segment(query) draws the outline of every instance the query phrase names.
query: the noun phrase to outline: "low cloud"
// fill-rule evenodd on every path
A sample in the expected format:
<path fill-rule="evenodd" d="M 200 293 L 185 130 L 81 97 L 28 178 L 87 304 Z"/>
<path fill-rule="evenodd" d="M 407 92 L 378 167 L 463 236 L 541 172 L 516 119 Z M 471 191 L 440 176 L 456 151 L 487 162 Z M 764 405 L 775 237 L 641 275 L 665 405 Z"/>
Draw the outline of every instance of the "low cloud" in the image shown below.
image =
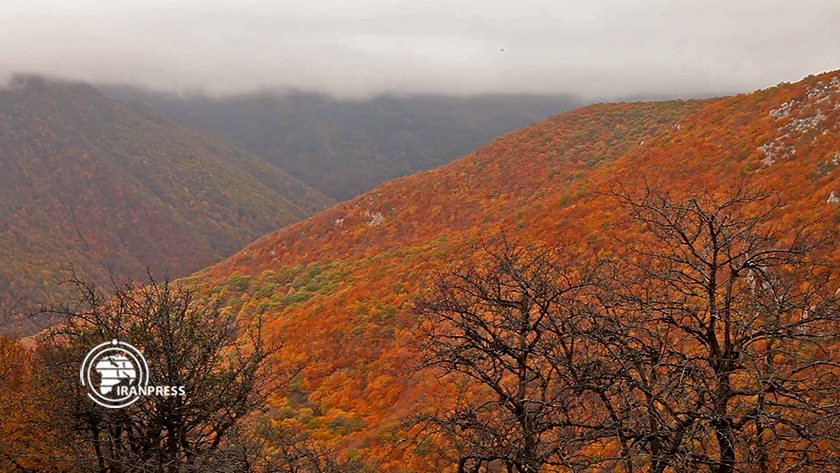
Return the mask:
<path fill-rule="evenodd" d="M 609 98 L 630 95 L 682 96 L 748 91 L 840 67 L 840 4 L 835 0 L 752 0 L 644 1 L 609 0 L 571 1 L 556 0 L 486 1 L 425 0 L 414 2 L 375 0 L 284 1 L 152 0 L 76 1 L 37 0 L 4 6 L 0 14 L 4 27 L 0 34 L 0 71 L 41 73 L 96 82 L 126 82 L 169 91 L 202 90 L 218 94 L 265 88 L 292 88 L 328 92 L 341 96 L 429 92 L 460 94 L 528 92 L 533 93 L 575 93 L 590 97 Z"/>

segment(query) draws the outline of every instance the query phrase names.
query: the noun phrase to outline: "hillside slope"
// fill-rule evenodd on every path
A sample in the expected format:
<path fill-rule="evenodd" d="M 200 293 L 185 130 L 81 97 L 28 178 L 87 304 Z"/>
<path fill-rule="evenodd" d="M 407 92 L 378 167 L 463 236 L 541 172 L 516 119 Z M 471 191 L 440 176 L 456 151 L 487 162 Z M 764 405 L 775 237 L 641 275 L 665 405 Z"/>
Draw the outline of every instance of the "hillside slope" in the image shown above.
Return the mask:
<path fill-rule="evenodd" d="M 87 85 L 54 82 L 35 77 L 17 77 L 7 88 L 0 90 L 0 285 L 8 302 L 43 303 L 62 293 L 57 284 L 73 272 L 104 284 L 110 275 L 140 277 L 147 266 L 157 275 L 183 276 L 233 253 L 245 243 L 269 231 L 304 218 L 330 205 L 332 200 L 263 161 L 219 140 L 184 128 L 142 107 L 114 102 Z"/>
<path fill-rule="evenodd" d="M 337 200 L 352 198 L 387 180 L 440 166 L 466 154 L 495 137 L 578 106 L 580 101 L 568 96 L 482 96 L 466 98 L 428 95 L 403 97 L 383 96 L 361 100 L 339 100 L 315 93 L 256 93 L 217 98 L 199 96 L 177 96 L 123 87 L 103 86 L 102 90 L 117 98 L 133 100 L 148 106 L 186 126 L 224 137 L 242 148 L 281 168 L 293 176 Z"/>
<path fill-rule="evenodd" d="M 786 203 L 782 226 L 826 215 L 821 224 L 834 225 L 840 220 L 840 73 L 830 73 L 748 94 L 718 100 L 597 105 L 569 112 L 509 134 L 442 168 L 387 182 L 368 193 L 264 237 L 228 259 L 187 279 L 210 296 L 220 298 L 246 318 L 261 314 L 285 345 L 281 358 L 306 364 L 302 375 L 286 389 L 273 395 L 271 420 L 276 426 L 302 428 L 351 456 L 367 459 L 395 472 L 422 460 L 422 452 L 399 450 L 399 424 L 440 387 L 427 377 L 410 375 L 417 354 L 409 350 L 418 323 L 410 308 L 429 280 L 432 269 L 470 256 L 470 243 L 505 231 L 510 238 L 556 243 L 565 234 L 586 251 L 597 252 L 607 244 L 601 235 L 615 220 L 617 202 L 608 192 L 617 189 L 633 190 L 647 185 L 676 194 L 706 188 L 724 190 L 743 182 L 778 193 Z"/>
<path fill-rule="evenodd" d="M 506 135 L 443 168 L 387 182 L 370 192 L 261 239 L 225 261 L 188 279 L 206 293 L 226 300 L 229 308 L 249 317 L 262 313 L 286 345 L 281 358 L 306 363 L 306 370 L 291 391 L 273 398 L 277 423 L 311 429 L 316 436 L 346 451 L 369 448 L 359 455 L 396 468 L 411 460 L 400 458 L 382 438 L 392 438 L 390 430 L 413 411 L 429 390 L 424 379 L 407 375 L 416 355 L 408 350 L 416 325 L 410 303 L 428 280 L 432 266 L 467 256 L 462 245 L 478 237 L 493 236 L 501 227 L 514 235 L 537 235 L 549 239 L 567 224 L 562 213 L 571 211 L 583 196 L 594 174 L 605 175 L 625 156 L 645 147 L 641 143 L 664 139 L 674 124 L 711 105 L 711 101 L 676 101 L 659 103 L 603 104 L 576 110 Z"/>

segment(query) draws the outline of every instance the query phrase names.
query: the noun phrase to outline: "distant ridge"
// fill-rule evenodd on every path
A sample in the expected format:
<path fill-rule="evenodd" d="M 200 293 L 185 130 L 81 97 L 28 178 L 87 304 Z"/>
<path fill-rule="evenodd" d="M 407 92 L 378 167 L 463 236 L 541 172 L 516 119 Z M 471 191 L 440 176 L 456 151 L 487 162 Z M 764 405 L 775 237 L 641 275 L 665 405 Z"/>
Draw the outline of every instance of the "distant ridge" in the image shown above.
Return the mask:
<path fill-rule="evenodd" d="M 175 95 L 125 86 L 103 85 L 101 89 L 112 97 L 142 103 L 186 126 L 224 137 L 242 148 L 281 168 L 293 176 L 337 200 L 345 200 L 367 191 L 384 181 L 446 164 L 502 134 L 581 105 L 581 101 L 571 96 L 490 95 L 470 97 L 460 97 L 436 95 L 384 96 L 355 100 L 338 100 L 323 94 L 291 91 L 283 93 L 264 91 L 217 98 L 199 95 Z"/>
<path fill-rule="evenodd" d="M 220 140 L 182 127 L 140 106 L 112 101 L 87 84 L 48 80 L 37 76 L 16 76 L 0 93 L 0 286 L 6 303 L 19 303 L 21 308 L 53 300 L 64 292 L 57 284 L 75 271 L 78 275 L 106 284 L 111 270 L 117 278 L 128 275 L 140 277 L 148 266 L 158 275 L 182 276 L 221 259 L 262 234 L 308 216 L 329 206 L 334 201 L 276 168 Z M 21 322 L 24 331 L 40 328 L 38 323 Z"/>

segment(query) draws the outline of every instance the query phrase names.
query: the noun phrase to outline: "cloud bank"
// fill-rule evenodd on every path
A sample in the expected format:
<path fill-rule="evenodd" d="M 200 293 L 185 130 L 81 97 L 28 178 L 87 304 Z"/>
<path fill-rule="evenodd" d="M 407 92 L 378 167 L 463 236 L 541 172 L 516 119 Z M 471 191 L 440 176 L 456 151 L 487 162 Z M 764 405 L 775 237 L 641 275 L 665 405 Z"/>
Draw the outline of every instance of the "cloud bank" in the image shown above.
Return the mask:
<path fill-rule="evenodd" d="M 4 5 L 0 12 L 4 27 L 0 32 L 0 73 L 40 73 L 95 82 L 124 82 L 171 91 L 202 90 L 214 93 L 229 93 L 264 88 L 298 88 L 349 97 L 385 93 L 576 93 L 588 97 L 610 98 L 631 95 L 682 96 L 715 93 L 744 92 L 840 67 L 840 3 L 835 0 L 695 0 L 691 1 L 567 0 L 422 0 L 409 2 L 389 0 L 285 0 L 274 2 L 251 0 L 127 0 L 99 1 L 35 0 Z"/>

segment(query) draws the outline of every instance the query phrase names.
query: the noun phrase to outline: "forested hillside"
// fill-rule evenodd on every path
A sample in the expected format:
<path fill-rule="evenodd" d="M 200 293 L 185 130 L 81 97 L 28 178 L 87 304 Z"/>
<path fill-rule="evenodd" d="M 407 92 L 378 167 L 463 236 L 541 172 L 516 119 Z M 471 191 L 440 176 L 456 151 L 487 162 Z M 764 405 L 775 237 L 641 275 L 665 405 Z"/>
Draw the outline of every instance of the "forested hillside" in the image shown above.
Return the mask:
<path fill-rule="evenodd" d="M 177 96 L 127 87 L 101 86 L 102 90 L 113 97 L 142 103 L 186 126 L 224 137 L 244 149 L 275 165 L 316 189 L 338 200 L 345 200 L 367 191 L 384 181 L 442 165 L 460 157 L 496 137 L 520 127 L 536 122 L 578 106 L 580 101 L 568 96 L 479 96 L 471 98 L 439 96 L 381 96 L 370 99 L 342 100 L 314 93 L 254 93 L 218 98 L 196 95 Z"/>
<path fill-rule="evenodd" d="M 158 275 L 182 276 L 221 259 L 260 235 L 304 218 L 330 205 L 332 200 L 276 168 L 216 138 L 184 128 L 140 106 L 114 102 L 90 86 L 22 76 L 0 91 L 0 262 L 0 280 L 6 304 L 17 304 L 19 309 L 53 300 L 65 291 L 58 284 L 74 273 L 105 284 L 110 275 L 141 277 L 148 266 Z"/>
<path fill-rule="evenodd" d="M 736 207 L 740 219 L 747 219 L 770 201 L 779 202 L 769 223 L 777 232 L 768 245 L 787 245 L 804 224 L 821 231 L 836 231 L 840 190 L 838 114 L 840 110 L 840 76 L 835 72 L 736 97 L 705 101 L 605 104 L 575 110 L 511 133 L 442 168 L 393 181 L 309 219 L 266 236 L 224 261 L 188 279 L 197 287 L 246 319 L 259 314 L 285 344 L 279 358 L 301 362 L 303 371 L 288 388 L 273 395 L 270 422 L 279 429 L 301 429 L 347 455 L 362 458 L 388 471 L 436 471 L 446 465 L 436 443 L 448 437 L 438 430 L 417 446 L 405 423 L 423 409 L 440 409 L 459 397 L 454 385 L 436 381 L 434 370 L 414 373 L 422 353 L 417 351 L 422 327 L 417 304 L 433 289 L 435 278 L 474 258 L 481 269 L 481 246 L 499 241 L 500 234 L 524 247 L 557 246 L 572 261 L 622 261 L 613 280 L 632 274 L 642 255 L 631 253 L 628 245 L 652 244 L 654 234 L 633 211 L 634 202 L 665 210 L 665 217 L 694 201 L 703 209 L 735 200 L 718 210 L 723 216 Z M 827 254 L 836 261 L 840 255 L 835 240 L 828 238 Z M 742 196 L 770 194 L 761 206 Z M 649 251 L 662 252 L 681 244 L 673 241 Z M 739 468 L 747 472 L 748 457 L 738 456 Z M 712 441 L 698 433 L 694 439 L 701 444 Z M 695 451 L 685 455 L 718 455 Z M 608 448 L 602 455 L 619 455 Z"/>
<path fill-rule="evenodd" d="M 704 100 L 602 104 L 577 109 L 512 132 L 443 167 L 383 183 L 369 192 L 266 235 L 225 260 L 176 282 L 117 290 L 111 303 L 88 295 L 64 308 L 65 324 L 37 340 L 37 350 L 0 338 L 0 348 L 8 353 L 6 377 L 44 394 L 35 399 L 7 389 L 0 406 L 14 420 L 0 425 L 7 469 L 94 469 L 150 468 L 156 471 L 433 472 L 619 472 L 810 473 L 840 469 L 840 371 L 835 354 L 840 347 L 840 231 L 840 71 L 733 97 Z M 140 340 L 161 383 L 187 386 L 187 397 L 144 397 L 123 411 L 93 407 L 77 383 L 79 362 L 91 344 L 112 339 Z M 45 405 L 56 411 L 48 430 L 26 428 L 39 423 Z"/>

